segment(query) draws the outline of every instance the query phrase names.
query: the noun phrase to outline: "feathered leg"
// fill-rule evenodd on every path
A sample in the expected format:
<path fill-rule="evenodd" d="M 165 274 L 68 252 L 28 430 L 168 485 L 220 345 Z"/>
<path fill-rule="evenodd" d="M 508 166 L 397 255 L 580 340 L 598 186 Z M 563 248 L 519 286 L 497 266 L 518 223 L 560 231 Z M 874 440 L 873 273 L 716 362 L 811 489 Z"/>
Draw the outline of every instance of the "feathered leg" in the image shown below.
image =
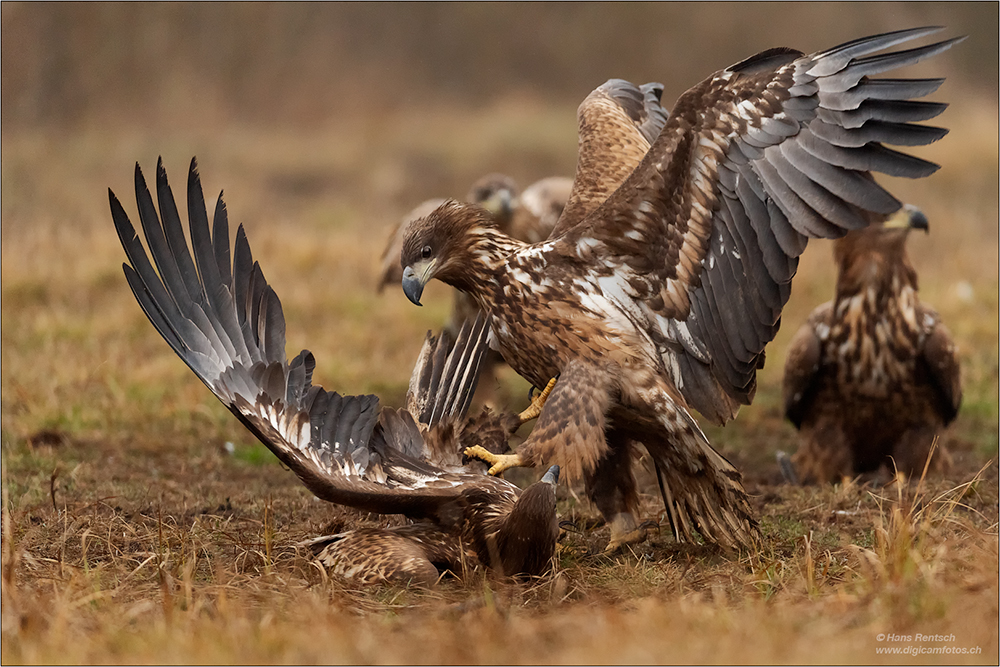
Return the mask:
<path fill-rule="evenodd" d="M 550 392 L 536 424 L 528 438 L 518 449 L 516 454 L 505 457 L 496 457 L 472 448 L 466 449 L 466 454 L 491 462 L 498 461 L 490 471 L 491 475 L 513 466 L 533 467 L 540 464 L 558 465 L 569 480 L 582 478 L 585 473 L 592 471 L 608 450 L 604 435 L 605 415 L 609 406 L 612 374 L 609 369 L 576 359 L 567 363 L 553 387 L 552 381 L 547 388 Z"/>
<path fill-rule="evenodd" d="M 612 426 L 606 432 L 606 438 L 609 450 L 605 456 L 599 460 L 595 468 L 585 474 L 586 487 L 588 496 L 597 507 L 611 528 L 610 540 L 606 551 L 614 551 L 626 545 L 642 542 L 646 537 L 646 531 L 639 527 L 636 516 L 639 502 L 637 488 L 632 466 L 634 455 L 634 445 L 623 431 Z"/>
<path fill-rule="evenodd" d="M 846 435 L 838 423 L 803 425 L 801 432 L 801 444 L 791 460 L 798 477 L 802 484 L 813 484 L 839 481 L 843 476 L 852 476 L 854 472 L 851 450 Z"/>

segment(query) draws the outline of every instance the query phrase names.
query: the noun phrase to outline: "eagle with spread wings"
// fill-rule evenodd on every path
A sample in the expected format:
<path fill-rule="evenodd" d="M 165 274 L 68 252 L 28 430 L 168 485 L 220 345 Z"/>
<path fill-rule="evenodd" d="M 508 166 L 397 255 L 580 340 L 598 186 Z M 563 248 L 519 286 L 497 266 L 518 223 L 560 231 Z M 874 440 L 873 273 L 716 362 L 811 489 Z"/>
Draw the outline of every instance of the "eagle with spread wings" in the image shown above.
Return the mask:
<path fill-rule="evenodd" d="M 482 462 L 462 463 L 462 451 L 471 445 L 502 453 L 515 429 L 538 414 L 544 395 L 520 415 L 484 412 L 473 418 L 466 417 L 487 345 L 488 325 L 485 316 L 463 327 L 453 345 L 447 333 L 437 338 L 428 335 L 412 375 L 405 409 L 380 408 L 376 395 L 345 396 L 311 384 L 316 359 L 305 349 L 289 362 L 285 355 L 285 323 L 280 302 L 254 258 L 241 224 L 231 253 L 227 210 L 220 194 L 210 226 L 196 163 L 192 159 L 187 186 L 190 251 L 162 161 L 157 164 L 156 185 L 159 215 L 138 164 L 135 171 L 135 190 L 141 224 L 152 262 L 117 197 L 108 190 L 113 220 L 129 262 L 122 264 L 128 283 L 149 320 L 174 351 L 247 428 L 320 499 L 376 513 L 406 515 L 412 522 L 398 528 L 357 530 L 312 540 L 310 546 L 335 572 L 364 581 L 388 579 L 434 583 L 441 567 L 460 573 L 463 563 L 480 563 L 506 574 L 539 574 L 548 568 L 558 533 L 555 511 L 556 465 L 525 491 L 504 480 L 486 475 Z"/>
<path fill-rule="evenodd" d="M 556 375 L 559 379 L 529 438 L 510 456 L 473 452 L 492 463 L 494 473 L 513 465 L 557 463 L 572 477 L 585 476 L 590 496 L 611 525 L 612 545 L 636 540 L 637 493 L 630 463 L 637 442 L 649 451 L 675 536 L 732 545 L 753 544 L 759 532 L 738 471 L 713 449 L 690 412 L 692 408 L 714 422 L 725 423 L 753 398 L 765 348 L 777 331 L 799 257 L 811 237 L 839 237 L 898 210 L 902 204 L 874 181 L 871 171 L 914 178 L 932 174 L 938 166 L 883 145 L 921 146 L 941 138 L 947 130 L 914 123 L 937 116 L 946 105 L 911 100 L 932 93 L 943 80 L 869 78 L 940 53 L 958 41 L 953 39 L 906 50 L 878 53 L 940 29 L 918 28 L 863 38 L 809 56 L 788 48 L 770 49 L 714 74 L 682 95 L 653 137 L 643 131 L 661 115 L 637 87 L 614 79 L 595 90 L 579 108 L 579 155 L 573 193 L 549 240 L 531 246 L 502 234 L 479 209 L 451 201 L 408 226 L 401 257 L 404 291 L 418 305 L 424 285 L 435 277 L 471 295 L 491 317 L 491 342 L 517 372 L 539 387 Z"/>
<path fill-rule="evenodd" d="M 884 223 L 853 231 L 835 242 L 834 254 L 838 269 L 835 299 L 817 307 L 793 338 L 786 361 L 783 387 L 785 415 L 801 432 L 801 446 L 792 458 L 792 480 L 808 483 L 836 481 L 846 476 L 877 471 L 883 465 L 920 476 L 931 454 L 933 442 L 943 428 L 955 418 L 961 402 L 960 371 L 952 338 L 937 312 L 917 299 L 917 276 L 904 247 L 911 229 L 928 229 L 927 219 L 918 208 L 908 205 Z M 938 447 L 930 464 L 939 469 L 948 458 L 944 448 Z"/>

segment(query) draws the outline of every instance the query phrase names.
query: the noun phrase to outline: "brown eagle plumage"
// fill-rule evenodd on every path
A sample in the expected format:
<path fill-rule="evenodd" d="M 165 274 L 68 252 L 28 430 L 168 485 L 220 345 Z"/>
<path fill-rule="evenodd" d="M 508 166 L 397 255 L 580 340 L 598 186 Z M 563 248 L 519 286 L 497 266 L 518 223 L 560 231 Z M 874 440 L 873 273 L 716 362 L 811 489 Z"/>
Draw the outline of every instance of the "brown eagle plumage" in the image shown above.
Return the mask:
<path fill-rule="evenodd" d="M 187 188 L 191 246 L 190 251 L 162 162 L 158 162 L 156 179 L 159 214 L 137 163 L 134 183 L 139 212 L 152 263 L 117 197 L 109 190 L 113 220 L 130 263 L 122 264 L 129 284 L 150 321 L 178 355 L 240 421 L 321 499 L 376 513 L 405 515 L 413 523 L 399 528 L 351 531 L 311 542 L 323 561 L 339 573 L 365 581 L 399 579 L 433 583 L 442 567 L 460 573 L 463 563 L 480 563 L 507 574 L 539 574 L 548 567 L 558 532 L 555 514 L 556 467 L 524 492 L 512 484 L 485 474 L 483 463 L 462 464 L 462 450 L 474 444 L 499 453 L 526 416 L 484 412 L 473 419 L 466 416 L 486 348 L 488 323 L 484 316 L 463 327 L 453 346 L 447 335 L 427 338 L 412 374 L 406 409 L 379 409 L 378 397 L 341 395 L 311 384 L 315 358 L 305 349 L 289 362 L 285 355 L 285 324 L 280 302 L 253 258 L 243 227 L 239 227 L 231 255 L 227 211 L 220 195 L 210 227 L 198 172 L 192 159 Z"/>
<path fill-rule="evenodd" d="M 482 207 L 492 215 L 499 229 L 510 236 L 529 243 L 535 243 L 547 239 L 564 208 L 572 190 L 573 179 L 557 176 L 544 178 L 532 184 L 522 194 L 513 178 L 503 174 L 492 173 L 479 178 L 471 187 L 464 201 Z M 447 200 L 438 198 L 426 200 L 408 212 L 390 232 L 380 258 L 381 266 L 376 289 L 380 292 L 388 285 L 399 284 L 402 276 L 402 268 L 399 262 L 406 227 L 409 222 L 425 217 Z M 453 316 L 453 321 L 459 325 L 476 312 L 466 310 Z"/>
<path fill-rule="evenodd" d="M 612 526 L 612 542 L 634 539 L 636 492 L 629 459 L 637 441 L 650 452 L 673 529 L 679 539 L 701 538 L 724 544 L 752 544 L 758 529 L 738 471 L 712 448 L 689 411 L 692 407 L 714 422 L 724 423 L 753 398 L 766 343 L 774 338 L 800 255 L 809 237 L 837 237 L 897 210 L 901 204 L 873 180 L 870 171 L 917 178 L 934 172 L 937 165 L 884 147 L 883 143 L 909 146 L 930 143 L 947 131 L 910 122 L 936 117 L 946 105 L 909 100 L 934 92 L 942 80 L 868 79 L 872 75 L 921 60 L 949 48 L 956 39 L 884 55 L 875 53 L 938 30 L 923 28 L 864 38 L 810 56 L 785 48 L 768 50 L 719 72 L 687 91 L 651 138 L 643 130 L 664 116 L 642 91 L 620 80 L 608 81 L 585 100 L 578 112 L 580 151 L 573 193 L 549 241 L 531 246 L 504 235 L 480 209 L 451 201 L 407 227 L 402 256 L 404 291 L 417 304 L 426 281 L 435 277 L 471 295 L 491 317 L 492 343 L 517 372 L 539 387 L 556 374 L 560 377 L 532 433 L 513 458 L 496 460 L 494 472 L 510 465 L 558 463 L 572 475 L 585 475 L 590 495 Z"/>
<path fill-rule="evenodd" d="M 850 233 L 834 243 L 838 275 L 835 299 L 816 308 L 793 338 L 786 362 L 783 387 L 785 415 L 801 432 L 801 446 L 792 459 L 794 474 L 802 482 L 825 482 L 877 470 L 883 465 L 914 475 L 921 474 L 936 435 L 956 416 L 961 400 L 960 372 L 952 339 L 937 313 L 917 299 L 917 276 L 904 247 L 910 228 L 927 229 L 927 220 L 919 210 L 908 205 L 889 221 Z M 939 447 L 933 459 L 938 468 L 948 455 Z"/>
<path fill-rule="evenodd" d="M 522 194 L 513 179 L 505 174 L 492 173 L 479 178 L 470 189 L 465 201 L 481 207 L 491 215 L 498 228 L 507 235 L 528 243 L 543 241 L 549 236 L 564 208 L 572 190 L 573 179 L 557 176 L 544 178 L 532 184 Z M 399 284 L 402 277 L 402 268 L 399 262 L 406 227 L 409 222 L 425 217 L 447 200 L 429 199 L 411 210 L 391 233 L 381 257 L 381 268 L 377 289 L 380 293 L 387 284 Z M 480 311 L 478 304 L 467 294 L 455 289 L 451 314 L 444 327 L 452 336 L 456 335 L 464 322 L 475 319 Z M 502 357 L 494 351 L 488 351 L 483 361 L 482 375 L 488 387 L 497 366 L 503 363 Z"/>

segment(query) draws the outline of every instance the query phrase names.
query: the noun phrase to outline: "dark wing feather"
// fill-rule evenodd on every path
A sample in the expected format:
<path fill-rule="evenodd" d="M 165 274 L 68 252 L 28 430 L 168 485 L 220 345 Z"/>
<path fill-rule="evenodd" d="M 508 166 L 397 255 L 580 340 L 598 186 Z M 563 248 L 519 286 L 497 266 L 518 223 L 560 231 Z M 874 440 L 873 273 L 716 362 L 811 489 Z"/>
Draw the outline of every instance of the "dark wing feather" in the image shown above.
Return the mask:
<path fill-rule="evenodd" d="M 962 399 L 961 376 L 954 342 L 949 331 L 941 321 L 936 311 L 925 305 L 920 305 L 917 314 L 918 320 L 923 323 L 928 332 L 921 349 L 919 358 L 926 371 L 937 398 L 937 406 L 939 414 L 945 425 L 953 421 L 958 412 Z"/>
<path fill-rule="evenodd" d="M 417 421 L 430 427 L 445 419 L 459 420 L 466 417 L 478 379 L 487 346 L 489 331 L 489 317 L 479 312 L 475 320 L 464 322 L 453 345 L 446 332 L 435 338 L 429 331 L 413 369 L 406 401 L 407 409 Z"/>
<path fill-rule="evenodd" d="M 932 92 L 939 81 L 867 78 L 939 53 L 961 40 L 952 39 L 911 50 L 871 55 L 902 42 L 929 34 L 935 29 L 917 29 L 870 37 L 807 57 L 786 49 L 771 50 L 718 73 L 688 91 L 679 100 L 649 151 L 623 184 L 583 221 L 555 240 L 555 250 L 592 277 L 601 275 L 605 291 L 617 279 L 617 292 L 631 299 L 630 316 L 641 313 L 655 338 L 667 339 L 661 348 L 667 370 L 692 407 L 716 422 L 724 422 L 753 397 L 765 346 L 775 335 L 797 261 L 809 238 L 842 236 L 896 211 L 901 203 L 877 184 L 869 172 L 878 171 L 897 176 L 922 177 L 937 169 L 937 165 L 887 148 L 879 142 L 918 146 L 940 138 L 944 130 L 913 125 L 907 121 L 935 116 L 944 106 L 910 102 L 908 98 Z M 589 166 L 581 156 L 577 183 L 601 180 L 603 172 L 581 173 Z M 597 258 L 597 265 L 578 262 L 582 254 Z"/>
<path fill-rule="evenodd" d="M 345 396 L 311 385 L 314 356 L 304 349 L 289 365 L 285 356 L 285 324 L 279 300 L 253 257 L 242 226 L 238 227 L 232 267 L 228 265 L 228 220 L 220 198 L 211 235 L 196 163 L 192 159 L 188 185 L 188 207 L 194 255 L 192 259 L 162 164 L 157 165 L 157 187 L 162 225 L 137 164 L 135 183 L 140 216 L 157 274 L 121 204 L 109 190 L 113 220 L 129 261 L 123 268 L 135 296 L 155 328 L 212 392 L 319 498 L 379 513 L 403 513 L 414 517 L 431 516 L 471 485 L 504 483 L 480 475 L 445 472 L 415 457 L 420 448 L 400 444 L 421 436 L 409 412 L 393 413 L 380 423 L 377 396 Z M 461 379 L 444 383 L 438 396 L 447 414 L 457 414 L 468 408 L 467 396 L 476 381 L 475 344 L 481 344 L 483 324 L 479 323 L 479 339 L 471 335 L 462 364 L 452 366 Z"/>
<path fill-rule="evenodd" d="M 569 199 L 550 236 L 556 238 L 581 222 L 617 188 L 639 164 L 667 120 L 667 112 L 660 104 L 663 84 L 649 83 L 639 87 L 620 79 L 611 79 L 593 91 L 581 104 L 578 110 L 579 141 L 577 170 Z"/>
<path fill-rule="evenodd" d="M 828 332 L 833 314 L 833 302 L 827 302 L 817 307 L 797 332 L 790 343 L 785 365 L 782 385 L 784 412 L 786 418 L 799 428 L 812 406 L 822 355 L 822 342 L 818 329 L 824 326 Z"/>

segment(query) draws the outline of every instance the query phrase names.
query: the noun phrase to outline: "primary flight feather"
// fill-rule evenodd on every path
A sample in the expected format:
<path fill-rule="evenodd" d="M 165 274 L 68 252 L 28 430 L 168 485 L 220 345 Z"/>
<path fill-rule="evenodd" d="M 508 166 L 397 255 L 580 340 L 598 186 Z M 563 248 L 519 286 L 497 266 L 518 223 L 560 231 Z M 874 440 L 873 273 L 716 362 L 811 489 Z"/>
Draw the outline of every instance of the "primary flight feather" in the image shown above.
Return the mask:
<path fill-rule="evenodd" d="M 227 211 L 220 194 L 210 226 L 196 164 L 192 159 L 187 186 L 190 251 L 162 162 L 157 165 L 156 187 L 159 214 L 137 163 L 134 187 L 148 254 L 118 199 L 109 189 L 112 217 L 129 262 L 122 265 L 131 290 L 153 325 L 178 355 L 239 420 L 321 499 L 371 512 L 406 515 L 413 523 L 401 528 L 323 537 L 320 559 L 340 573 L 366 581 L 388 578 L 434 583 L 438 565 L 459 573 L 462 562 L 479 562 L 507 574 L 538 574 L 548 567 L 557 534 L 554 487 L 558 477 L 557 467 L 523 493 L 516 486 L 462 463 L 462 449 L 473 445 L 500 452 L 525 416 L 485 412 L 473 418 L 466 417 L 486 347 L 487 325 L 485 317 L 463 327 L 453 345 L 447 335 L 427 338 L 412 375 L 406 410 L 380 409 L 378 397 L 341 395 L 311 384 L 316 361 L 307 349 L 288 362 L 285 355 L 285 323 L 280 302 L 253 257 L 242 224 L 231 252 Z"/>

